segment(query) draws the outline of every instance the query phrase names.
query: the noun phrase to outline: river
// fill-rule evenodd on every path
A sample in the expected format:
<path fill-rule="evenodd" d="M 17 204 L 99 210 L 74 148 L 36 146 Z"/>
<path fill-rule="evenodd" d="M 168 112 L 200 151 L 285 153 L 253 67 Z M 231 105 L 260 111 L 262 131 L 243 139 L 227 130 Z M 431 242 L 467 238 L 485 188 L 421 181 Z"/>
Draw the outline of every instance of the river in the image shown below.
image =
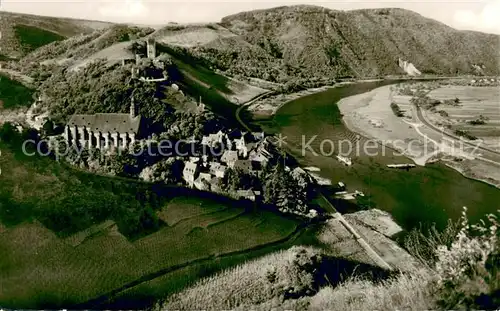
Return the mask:
<path fill-rule="evenodd" d="M 352 84 L 305 96 L 287 103 L 277 111 L 275 116 L 267 120 L 254 121 L 254 125 L 258 125 L 270 133 L 280 134 L 284 139 L 286 149 L 304 166 L 314 166 L 321 169 L 320 175 L 331 180 L 334 184 L 342 180 L 347 186 L 349 191 L 359 190 L 364 192 L 369 204 L 380 209 L 390 212 L 398 223 L 407 230 L 421 225 L 426 226 L 435 223 L 438 228 L 444 228 L 449 219 L 458 219 L 464 206 L 468 206 L 468 216 L 471 221 L 477 221 L 488 213 L 497 211 L 500 200 L 500 190 L 485 183 L 465 178 L 459 173 L 439 163 L 416 168 L 408 171 L 388 169 L 386 165 L 392 163 L 412 163 L 411 159 L 401 156 L 395 155 L 392 150 L 366 144 L 367 140 L 346 128 L 336 103 L 342 98 L 366 92 L 385 85 L 396 83 L 396 80 Z M 359 146 L 351 155 L 354 165 L 346 167 L 335 158 L 340 142 L 349 140 L 355 148 Z"/>

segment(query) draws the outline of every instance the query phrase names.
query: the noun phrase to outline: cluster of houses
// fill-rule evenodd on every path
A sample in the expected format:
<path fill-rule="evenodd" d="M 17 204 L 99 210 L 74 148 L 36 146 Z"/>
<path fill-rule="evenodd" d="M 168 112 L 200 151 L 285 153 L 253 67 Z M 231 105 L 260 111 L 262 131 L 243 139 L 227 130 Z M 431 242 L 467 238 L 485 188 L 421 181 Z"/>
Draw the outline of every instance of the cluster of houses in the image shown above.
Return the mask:
<path fill-rule="evenodd" d="M 205 136 L 201 139 L 201 145 L 206 148 L 203 150 L 221 150 L 216 154 L 205 154 L 200 157 L 190 157 L 184 166 L 183 173 L 183 179 L 189 187 L 218 193 L 222 192 L 221 186 L 223 178 L 225 177 L 229 169 L 239 170 L 244 173 L 259 176 L 263 169 L 272 158 L 273 154 L 270 148 L 270 143 L 261 131 L 257 133 L 243 132 L 237 130 L 227 133 L 221 130 L 219 132 Z M 262 194 L 256 190 L 245 190 L 241 189 L 229 194 L 237 199 L 243 198 L 254 201 Z"/>

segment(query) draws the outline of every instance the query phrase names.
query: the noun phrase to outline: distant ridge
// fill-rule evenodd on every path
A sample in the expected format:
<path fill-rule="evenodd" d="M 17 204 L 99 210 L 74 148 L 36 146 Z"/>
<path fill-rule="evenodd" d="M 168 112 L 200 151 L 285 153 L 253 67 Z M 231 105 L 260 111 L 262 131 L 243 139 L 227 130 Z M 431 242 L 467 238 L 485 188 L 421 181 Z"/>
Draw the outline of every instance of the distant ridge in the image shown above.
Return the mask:
<path fill-rule="evenodd" d="M 158 31 L 158 40 L 168 44 L 184 48 L 196 57 L 231 75 L 251 76 L 276 82 L 286 82 L 292 77 L 308 78 L 323 77 L 373 77 L 406 73 L 399 65 L 399 58 L 412 64 L 414 73 L 448 75 L 472 74 L 476 72 L 474 65 L 481 65 L 485 74 L 499 74 L 498 51 L 500 44 L 500 36 L 472 31 L 461 31 L 411 11 L 397 8 L 338 11 L 316 6 L 298 5 L 237 13 L 223 18 L 219 24 L 167 26 Z"/>
<path fill-rule="evenodd" d="M 461 31 L 408 10 L 394 8 L 341 11 L 308 5 L 296 5 L 237 13 L 223 18 L 219 23 L 205 23 L 187 24 L 169 23 L 148 34 L 168 50 L 175 49 L 178 55 L 184 54 L 210 70 L 215 70 L 236 78 L 251 77 L 284 84 L 293 81 L 311 81 L 341 78 L 372 78 L 390 75 L 455 75 L 474 74 L 499 75 L 498 55 L 500 43 L 500 36 L 472 31 Z M 115 48 L 108 44 L 102 44 L 104 29 L 119 29 L 117 24 L 63 18 L 43 17 L 2 12 L 2 24 L 10 20 L 10 25 L 2 25 L 8 32 L 0 39 L 7 57 L 22 57 L 26 52 L 16 35 L 16 25 L 29 25 L 67 38 L 85 34 L 63 46 L 70 46 L 72 51 L 84 51 L 77 44 L 89 46 L 88 50 L 98 56 L 96 49 Z M 59 56 L 62 62 L 69 57 L 74 61 L 90 57 L 89 53 L 52 53 L 50 48 L 25 58 L 24 64 L 54 59 Z M 107 40 L 112 44 L 118 40 Z"/>

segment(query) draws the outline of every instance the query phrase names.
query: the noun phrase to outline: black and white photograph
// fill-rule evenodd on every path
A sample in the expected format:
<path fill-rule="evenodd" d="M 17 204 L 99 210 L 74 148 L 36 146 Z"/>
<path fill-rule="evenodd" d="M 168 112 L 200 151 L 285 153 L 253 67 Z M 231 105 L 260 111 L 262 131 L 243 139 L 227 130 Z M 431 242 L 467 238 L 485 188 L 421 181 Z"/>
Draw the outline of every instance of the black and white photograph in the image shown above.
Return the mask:
<path fill-rule="evenodd" d="M 500 0 L 270 0 L 0 0 L 0 311 L 29 310 L 262 311 L 500 310 Z"/>

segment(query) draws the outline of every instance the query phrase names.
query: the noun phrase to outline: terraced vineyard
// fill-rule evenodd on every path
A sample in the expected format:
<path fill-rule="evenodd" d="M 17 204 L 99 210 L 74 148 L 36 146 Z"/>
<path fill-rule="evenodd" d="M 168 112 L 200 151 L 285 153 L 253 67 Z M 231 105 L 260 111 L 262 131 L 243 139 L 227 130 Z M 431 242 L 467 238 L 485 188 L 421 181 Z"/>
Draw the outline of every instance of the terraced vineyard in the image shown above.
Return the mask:
<path fill-rule="evenodd" d="M 127 301 L 127 309 L 133 301 L 143 307 L 150 301 L 182 288 L 200 277 L 238 263 L 251 256 L 264 254 L 279 247 L 298 231 L 296 221 L 268 211 L 250 211 L 234 201 L 181 195 L 178 188 L 175 196 L 167 188 L 161 191 L 166 197 L 153 198 L 151 186 L 119 179 L 90 175 L 71 170 L 47 158 L 28 157 L 11 151 L 8 145 L 1 141 L 0 166 L 3 172 L 0 181 L 0 252 L 4 255 L 1 266 L 0 306 L 16 308 L 58 308 L 79 305 L 85 305 L 95 308 L 118 295 L 120 301 Z"/>

